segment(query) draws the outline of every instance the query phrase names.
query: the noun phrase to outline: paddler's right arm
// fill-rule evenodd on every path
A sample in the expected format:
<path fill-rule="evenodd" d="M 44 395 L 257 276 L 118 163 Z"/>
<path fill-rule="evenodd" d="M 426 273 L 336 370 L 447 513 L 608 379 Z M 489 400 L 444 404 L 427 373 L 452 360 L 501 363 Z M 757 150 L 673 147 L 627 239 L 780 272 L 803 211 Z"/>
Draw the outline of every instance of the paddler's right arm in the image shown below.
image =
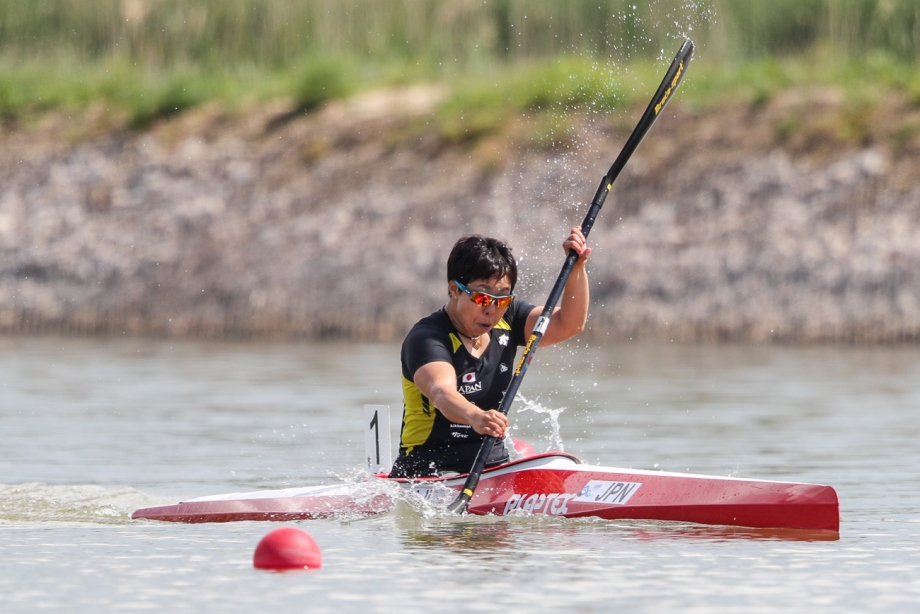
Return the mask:
<path fill-rule="evenodd" d="M 418 388 L 447 419 L 456 424 L 468 424 L 479 434 L 500 438 L 504 438 L 508 425 L 508 417 L 495 409 L 483 410 L 470 402 L 457 390 L 457 374 L 452 364 L 440 361 L 433 361 L 422 366 L 414 373 L 413 380 Z"/>

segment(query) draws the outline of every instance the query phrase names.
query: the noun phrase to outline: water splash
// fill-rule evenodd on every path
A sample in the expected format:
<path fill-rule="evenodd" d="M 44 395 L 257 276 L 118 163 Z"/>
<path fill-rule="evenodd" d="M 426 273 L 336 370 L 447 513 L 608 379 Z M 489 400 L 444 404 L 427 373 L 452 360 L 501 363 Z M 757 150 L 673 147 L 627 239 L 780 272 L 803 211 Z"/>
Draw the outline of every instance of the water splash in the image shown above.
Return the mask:
<path fill-rule="evenodd" d="M 518 411 L 529 411 L 546 416 L 542 422 L 551 426 L 550 450 L 564 451 L 564 447 L 561 435 L 561 430 L 559 421 L 559 417 L 566 407 L 554 408 L 547 408 L 535 401 L 530 401 L 518 393 L 516 400 L 520 401 L 523 405 Z"/>
<path fill-rule="evenodd" d="M 456 516 L 445 509 L 456 497 L 458 491 L 442 483 L 419 482 L 410 487 L 398 482 L 369 476 L 363 469 L 358 469 L 349 475 L 335 475 L 359 507 L 364 503 L 373 501 L 382 494 L 389 497 L 399 516 L 426 519 Z M 335 514 L 333 518 L 340 521 L 346 521 L 367 515 L 351 516 L 344 512 Z"/>
<path fill-rule="evenodd" d="M 49 522 L 64 522 L 106 524 L 125 524 L 130 522 L 130 514 L 139 507 L 163 504 L 132 488 L 111 488 L 95 485 L 56 485 L 41 483 L 26 483 L 17 485 L 0 484 L 0 523 Z"/>

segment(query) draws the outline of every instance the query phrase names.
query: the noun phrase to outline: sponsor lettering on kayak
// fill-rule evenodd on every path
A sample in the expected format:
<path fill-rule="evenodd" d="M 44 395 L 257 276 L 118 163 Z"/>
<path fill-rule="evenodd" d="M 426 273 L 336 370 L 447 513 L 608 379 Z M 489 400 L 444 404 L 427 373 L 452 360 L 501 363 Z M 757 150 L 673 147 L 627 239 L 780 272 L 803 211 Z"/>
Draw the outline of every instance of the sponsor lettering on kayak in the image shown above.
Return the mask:
<path fill-rule="evenodd" d="M 635 482 L 620 482 L 596 480 L 590 480 L 578 494 L 564 493 L 512 494 L 506 503 L 503 514 L 505 515 L 518 510 L 534 514 L 541 513 L 549 515 L 564 515 L 568 513 L 568 504 L 572 501 L 595 504 L 624 505 L 638 490 L 642 484 Z"/>
<path fill-rule="evenodd" d="M 586 484 L 578 495 L 572 500 L 576 501 L 590 503 L 603 503 L 617 505 L 623 505 L 632 497 L 642 484 L 634 482 L 620 482 L 597 480 L 591 480 Z"/>
<path fill-rule="evenodd" d="M 576 496 L 570 493 L 551 493 L 545 494 L 541 493 L 539 494 L 513 494 L 506 503 L 503 514 L 506 515 L 510 512 L 520 510 L 530 513 L 543 513 L 549 515 L 563 515 L 568 513 L 567 503 Z"/>

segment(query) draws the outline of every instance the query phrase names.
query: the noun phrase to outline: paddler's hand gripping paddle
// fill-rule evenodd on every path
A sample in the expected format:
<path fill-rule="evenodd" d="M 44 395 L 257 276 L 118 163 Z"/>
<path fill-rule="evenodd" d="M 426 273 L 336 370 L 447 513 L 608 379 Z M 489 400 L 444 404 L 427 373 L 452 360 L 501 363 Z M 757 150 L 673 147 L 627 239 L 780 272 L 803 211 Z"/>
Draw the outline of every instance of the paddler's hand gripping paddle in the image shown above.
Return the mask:
<path fill-rule="evenodd" d="M 684 76 L 695 46 L 688 38 L 680 48 L 649 105 L 618 156 L 600 183 L 587 214 L 581 225 L 582 233 L 587 237 L 613 183 L 637 147 L 672 97 Z M 550 317 L 561 295 L 578 256 L 574 250 L 570 250 L 560 273 L 554 285 L 520 359 L 513 378 L 498 408 L 502 413 L 507 414 L 520 386 L 528 366 L 549 323 Z M 465 512 L 477 486 L 482 472 L 495 440 L 493 436 L 486 436 L 483 441 L 460 494 L 446 509 L 460 514 Z"/>

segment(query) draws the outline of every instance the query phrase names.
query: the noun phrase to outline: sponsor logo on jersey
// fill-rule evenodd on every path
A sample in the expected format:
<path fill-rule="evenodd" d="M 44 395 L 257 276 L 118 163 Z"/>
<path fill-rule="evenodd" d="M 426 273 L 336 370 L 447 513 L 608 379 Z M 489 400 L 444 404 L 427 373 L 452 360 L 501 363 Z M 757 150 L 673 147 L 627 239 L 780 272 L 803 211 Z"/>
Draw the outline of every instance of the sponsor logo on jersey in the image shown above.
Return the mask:
<path fill-rule="evenodd" d="M 509 335 L 507 334 L 501 334 L 498 338 L 498 343 L 502 346 L 507 346 L 509 342 Z"/>
<path fill-rule="evenodd" d="M 461 394 L 466 395 L 472 394 L 478 392 L 482 390 L 482 385 L 481 381 L 471 385 L 462 385 L 458 386 L 458 390 Z"/>
<path fill-rule="evenodd" d="M 508 370 L 508 366 L 506 364 L 502 363 L 500 365 L 500 372 L 504 373 L 505 372 Z"/>

